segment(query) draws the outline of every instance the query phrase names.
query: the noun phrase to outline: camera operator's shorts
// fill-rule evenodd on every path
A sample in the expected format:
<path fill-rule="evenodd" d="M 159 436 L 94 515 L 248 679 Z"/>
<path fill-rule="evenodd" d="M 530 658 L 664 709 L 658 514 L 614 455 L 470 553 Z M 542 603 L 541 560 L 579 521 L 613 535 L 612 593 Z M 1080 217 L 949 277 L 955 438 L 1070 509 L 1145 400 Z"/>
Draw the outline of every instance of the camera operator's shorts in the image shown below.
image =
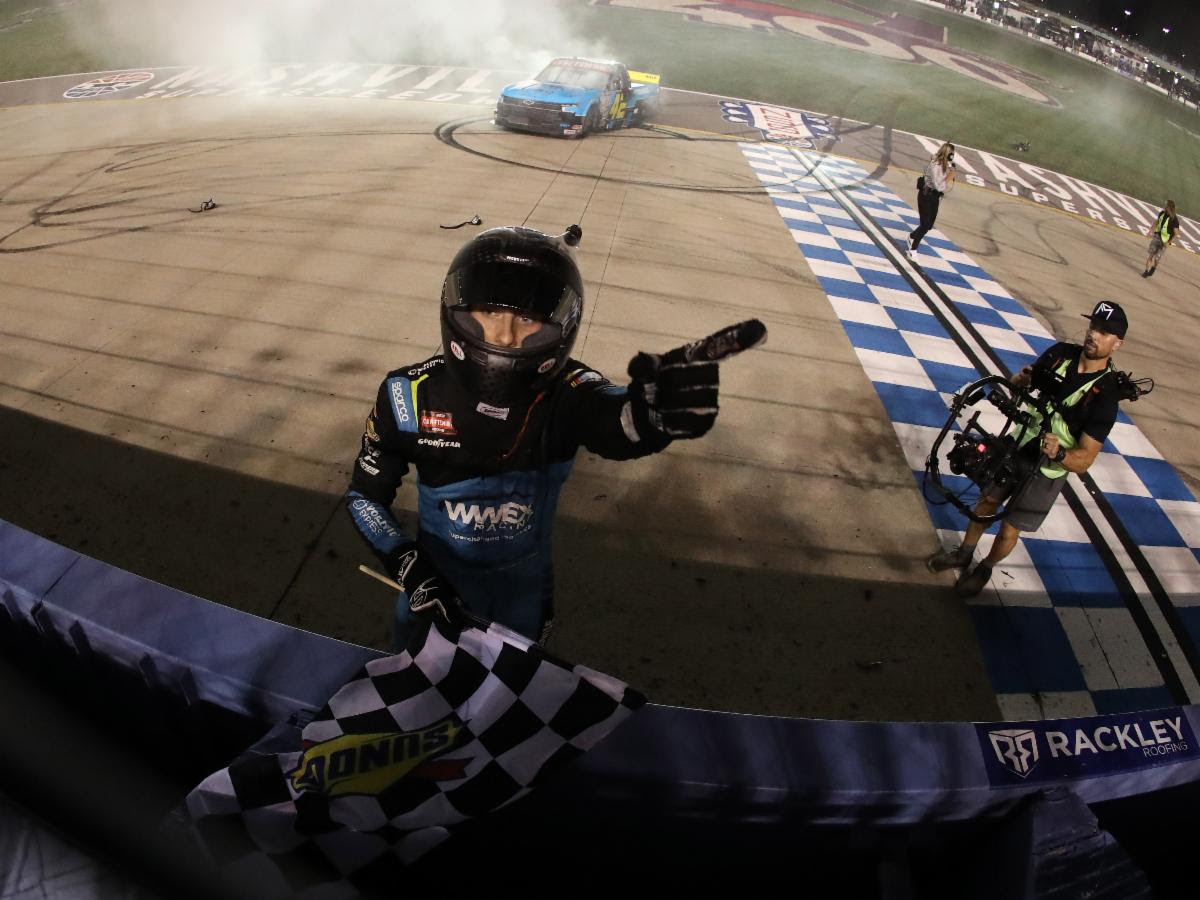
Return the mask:
<path fill-rule="evenodd" d="M 1157 234 L 1151 237 L 1148 249 L 1149 255 L 1153 257 L 1156 263 L 1160 260 L 1165 250 L 1166 246 Z"/>
<path fill-rule="evenodd" d="M 992 487 L 985 493 L 992 499 L 1005 503 L 1006 515 L 1004 520 L 1021 532 L 1034 532 L 1040 527 L 1066 483 L 1066 476 L 1055 478 L 1048 478 L 1039 470 L 1011 497 L 1006 496 L 1007 487 L 999 488 Z"/>

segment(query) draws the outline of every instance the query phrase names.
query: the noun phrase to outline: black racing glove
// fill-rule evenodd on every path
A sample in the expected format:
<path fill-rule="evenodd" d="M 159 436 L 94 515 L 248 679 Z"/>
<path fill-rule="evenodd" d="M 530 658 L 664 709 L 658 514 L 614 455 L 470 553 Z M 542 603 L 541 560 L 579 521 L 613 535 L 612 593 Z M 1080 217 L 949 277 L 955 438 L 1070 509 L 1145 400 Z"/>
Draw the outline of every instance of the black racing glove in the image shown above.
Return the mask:
<path fill-rule="evenodd" d="M 751 319 L 727 328 L 702 339 L 662 354 L 639 353 L 629 362 L 628 373 L 632 380 L 629 391 L 634 423 L 640 435 L 655 433 L 671 438 L 694 438 L 702 436 L 712 427 L 718 411 L 719 361 L 760 343 L 766 337 L 766 328 L 758 319 Z"/>
<path fill-rule="evenodd" d="M 448 622 L 462 623 L 462 602 L 455 590 L 436 568 L 416 541 L 411 541 L 400 545 L 389 553 L 387 560 L 389 571 L 408 597 L 410 609 L 414 614 L 425 615 L 439 614 Z"/>

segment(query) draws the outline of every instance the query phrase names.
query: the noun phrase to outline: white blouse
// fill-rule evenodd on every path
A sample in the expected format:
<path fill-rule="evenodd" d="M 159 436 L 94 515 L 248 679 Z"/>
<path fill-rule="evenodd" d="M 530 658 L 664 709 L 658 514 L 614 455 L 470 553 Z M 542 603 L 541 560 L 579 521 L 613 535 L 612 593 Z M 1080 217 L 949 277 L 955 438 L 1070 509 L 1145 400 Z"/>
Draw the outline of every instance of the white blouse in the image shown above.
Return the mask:
<path fill-rule="evenodd" d="M 936 157 L 929 161 L 924 171 L 924 175 L 926 186 L 942 193 L 946 192 L 948 179 L 952 166 L 948 165 L 946 171 L 943 171 L 941 165 L 937 162 Z"/>

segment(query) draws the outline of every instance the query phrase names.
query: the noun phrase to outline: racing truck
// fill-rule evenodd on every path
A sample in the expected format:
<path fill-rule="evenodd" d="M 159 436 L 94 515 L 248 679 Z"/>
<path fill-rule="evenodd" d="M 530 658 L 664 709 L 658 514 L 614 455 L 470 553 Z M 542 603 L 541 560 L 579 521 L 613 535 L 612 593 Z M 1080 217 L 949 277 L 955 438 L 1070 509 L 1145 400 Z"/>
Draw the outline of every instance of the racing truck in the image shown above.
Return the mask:
<path fill-rule="evenodd" d="M 498 98 L 494 121 L 497 126 L 526 131 L 581 138 L 592 132 L 637 125 L 653 115 L 658 105 L 660 76 L 629 70 L 619 62 L 570 57 L 554 59 L 535 78 L 504 86 Z"/>

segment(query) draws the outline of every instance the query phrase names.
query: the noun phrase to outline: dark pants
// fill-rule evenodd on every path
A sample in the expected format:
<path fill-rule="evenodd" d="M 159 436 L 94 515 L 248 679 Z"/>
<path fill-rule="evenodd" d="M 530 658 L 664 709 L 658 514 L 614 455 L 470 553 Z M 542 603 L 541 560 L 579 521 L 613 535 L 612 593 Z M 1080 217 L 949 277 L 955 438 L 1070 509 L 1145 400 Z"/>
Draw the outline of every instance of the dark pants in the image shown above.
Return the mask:
<path fill-rule="evenodd" d="M 924 236 L 934 225 L 938 212 L 941 195 L 938 191 L 918 191 L 917 201 L 920 223 L 916 230 L 910 233 L 911 247 L 914 251 Z"/>

